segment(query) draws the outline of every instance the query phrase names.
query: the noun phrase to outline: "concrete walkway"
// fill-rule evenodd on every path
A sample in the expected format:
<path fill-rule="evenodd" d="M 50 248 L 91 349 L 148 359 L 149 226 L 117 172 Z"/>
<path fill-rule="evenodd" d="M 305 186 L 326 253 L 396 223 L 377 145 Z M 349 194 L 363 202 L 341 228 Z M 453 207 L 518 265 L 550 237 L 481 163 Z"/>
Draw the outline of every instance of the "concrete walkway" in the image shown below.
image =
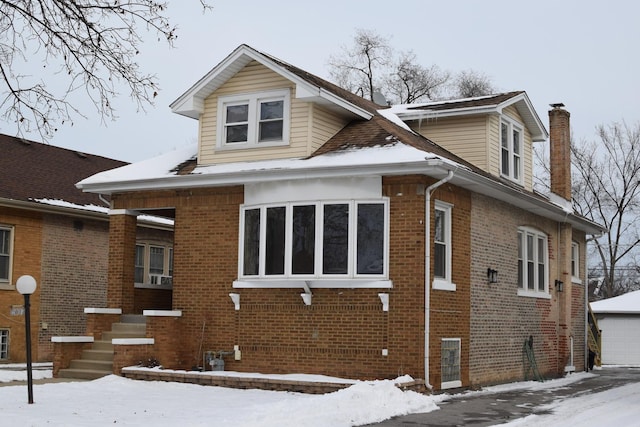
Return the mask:
<path fill-rule="evenodd" d="M 485 427 L 503 423 L 532 414 L 545 414 L 544 410 L 538 409 L 543 405 L 561 399 L 573 398 L 585 394 L 601 392 L 613 388 L 640 381 L 640 369 L 628 368 L 606 368 L 593 371 L 596 376 L 556 389 L 544 389 L 539 391 L 521 390 L 469 396 L 457 396 L 438 404 L 439 410 L 421 414 L 414 414 L 398 417 L 372 425 L 388 427 L 415 427 L 420 426 L 441 427 L 462 426 Z"/>

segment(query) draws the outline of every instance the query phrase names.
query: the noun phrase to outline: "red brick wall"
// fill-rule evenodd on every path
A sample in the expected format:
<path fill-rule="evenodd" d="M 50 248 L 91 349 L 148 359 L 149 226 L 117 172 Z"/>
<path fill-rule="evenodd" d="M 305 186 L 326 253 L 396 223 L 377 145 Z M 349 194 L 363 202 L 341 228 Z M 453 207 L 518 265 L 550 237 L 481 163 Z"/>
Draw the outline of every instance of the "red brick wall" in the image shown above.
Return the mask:
<path fill-rule="evenodd" d="M 430 328 L 430 361 L 429 365 L 430 383 L 439 389 L 441 382 L 441 354 L 442 338 L 459 338 L 461 342 L 461 350 L 460 359 L 462 385 L 469 385 L 470 318 L 470 271 L 471 259 L 470 234 L 471 203 L 470 194 L 451 185 L 446 184 L 437 189 L 432 196 L 432 201 L 439 200 L 452 204 L 452 223 L 451 227 L 452 241 L 452 280 L 456 287 L 455 292 L 431 289 Z M 435 217 L 431 214 L 432 230 Z M 433 255 L 432 257 L 431 274 L 433 278 Z M 433 248 L 433 231 L 431 236 Z"/>
<path fill-rule="evenodd" d="M 0 328 L 9 330 L 9 360 L 13 362 L 22 362 L 26 361 L 25 326 L 25 317 L 21 314 L 12 313 L 12 308 L 22 308 L 24 304 L 24 297 L 18 293 L 15 287 L 16 280 L 23 275 L 32 275 L 36 280 L 38 286 L 35 293 L 30 297 L 31 317 L 32 357 L 34 361 L 42 360 L 38 348 L 38 331 L 40 323 L 40 296 L 42 288 L 41 265 L 42 253 L 41 249 L 42 233 L 42 222 L 40 213 L 0 207 L 0 224 L 14 227 L 13 267 L 11 280 L 11 284 L 0 286 Z"/>
<path fill-rule="evenodd" d="M 183 311 L 179 335 L 182 340 L 176 367 L 188 368 L 202 364 L 202 351 L 231 351 L 236 344 L 242 350 L 242 361 L 235 361 L 231 356 L 226 358 L 226 368 L 233 370 L 275 372 L 303 372 L 363 378 L 392 378 L 406 373 L 421 379 L 424 374 L 424 189 L 428 182 L 421 176 L 384 179 L 383 193 L 390 198 L 390 275 L 394 286 L 391 290 L 369 289 L 313 289 L 313 305 L 305 307 L 300 296 L 301 289 L 232 289 L 232 282 L 237 278 L 239 206 L 243 199 L 242 187 L 141 194 L 116 197 L 116 207 L 132 209 L 175 206 L 176 212 L 173 308 Z M 469 267 L 469 195 L 447 186 L 434 197 L 454 204 L 454 230 L 461 233 L 454 241 L 454 277 L 460 291 L 433 296 L 432 327 L 433 381 L 439 378 L 440 338 L 459 337 L 463 339 L 463 354 L 468 347 Z M 378 295 L 381 291 L 390 293 L 390 312 L 384 312 Z M 241 294 L 241 308 L 236 312 L 229 296 L 230 291 Z M 388 356 L 382 356 L 382 349 L 388 349 Z"/>

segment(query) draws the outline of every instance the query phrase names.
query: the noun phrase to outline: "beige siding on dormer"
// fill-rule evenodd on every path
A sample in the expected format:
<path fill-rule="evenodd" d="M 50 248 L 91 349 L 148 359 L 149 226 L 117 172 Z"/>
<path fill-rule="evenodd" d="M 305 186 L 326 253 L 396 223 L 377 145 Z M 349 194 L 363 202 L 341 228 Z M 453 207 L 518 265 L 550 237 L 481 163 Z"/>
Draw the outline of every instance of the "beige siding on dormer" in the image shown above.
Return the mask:
<path fill-rule="evenodd" d="M 412 129 L 451 152 L 463 158 L 483 170 L 487 170 L 487 118 L 483 115 L 475 116 L 440 118 L 437 117 L 409 123 Z"/>
<path fill-rule="evenodd" d="M 461 117 L 433 118 L 416 121 L 410 123 L 411 128 L 451 152 L 471 163 L 479 168 L 488 172 L 495 176 L 500 176 L 500 116 L 496 114 L 486 114 Z M 532 191 L 532 142 L 531 133 L 525 127 L 522 119 L 515 106 L 509 106 L 502 112 L 507 116 L 519 124 L 523 129 L 523 158 L 524 188 Z"/>
<path fill-rule="evenodd" d="M 205 111 L 201 117 L 199 123 L 200 130 L 198 160 L 199 165 L 286 158 L 297 158 L 306 157 L 325 142 L 346 124 L 345 120 L 324 108 L 295 98 L 295 84 L 257 62 L 252 61 L 205 100 Z M 217 128 L 218 100 L 219 96 L 223 96 L 272 90 L 278 90 L 288 88 L 291 92 L 291 104 L 289 145 L 259 148 L 228 150 L 216 150 L 217 138 Z"/>
<path fill-rule="evenodd" d="M 312 121 L 311 125 L 312 129 L 311 141 L 309 154 L 315 151 L 339 131 L 347 125 L 349 121 L 341 117 L 335 113 L 323 107 L 317 105 L 313 107 Z"/>

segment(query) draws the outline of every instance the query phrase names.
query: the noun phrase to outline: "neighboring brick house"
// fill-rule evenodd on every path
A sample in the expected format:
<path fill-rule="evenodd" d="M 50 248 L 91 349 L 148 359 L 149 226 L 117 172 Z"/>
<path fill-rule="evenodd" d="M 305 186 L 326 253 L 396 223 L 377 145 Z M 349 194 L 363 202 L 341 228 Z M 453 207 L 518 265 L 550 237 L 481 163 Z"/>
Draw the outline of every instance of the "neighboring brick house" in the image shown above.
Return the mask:
<path fill-rule="evenodd" d="M 37 361 L 52 361 L 52 336 L 82 334 L 85 328 L 84 307 L 102 306 L 106 304 L 106 283 L 108 263 L 109 222 L 104 198 L 96 194 L 84 193 L 75 187 L 76 182 L 95 173 L 123 166 L 128 163 L 0 134 L 0 242 L 0 362 L 24 362 L 26 358 L 25 343 L 23 297 L 16 291 L 15 284 L 18 277 L 27 274 L 35 277 L 38 287 L 31 300 L 33 359 Z M 172 243 L 171 221 L 141 221 L 146 227 L 139 227 L 140 243 L 159 242 L 171 247 Z"/>
<path fill-rule="evenodd" d="M 169 368 L 200 366 L 205 350 L 235 351 L 226 360 L 228 370 L 275 373 L 302 372 L 356 378 L 393 378 L 403 374 L 426 379 L 435 389 L 479 385 L 523 378 L 527 373 L 523 344 L 531 338 L 540 373 L 549 377 L 584 368 L 585 302 L 585 236 L 602 231 L 601 227 L 572 212 L 570 190 L 569 172 L 568 113 L 559 107 L 551 110 L 552 199 L 532 192 L 532 142 L 546 139 L 547 132 L 523 91 L 465 100 L 383 108 L 280 60 L 242 44 L 170 106 L 174 112 L 199 120 L 198 145 L 85 179 L 78 184 L 84 191 L 110 195 L 112 206 L 107 308 L 121 309 L 123 313 L 139 313 L 141 305 L 134 289 L 132 248 L 137 214 L 152 212 L 174 218 L 175 253 L 171 312 L 142 311 L 154 317 L 167 315 L 162 327 L 147 328 L 147 335 L 154 339 L 147 352 Z"/>

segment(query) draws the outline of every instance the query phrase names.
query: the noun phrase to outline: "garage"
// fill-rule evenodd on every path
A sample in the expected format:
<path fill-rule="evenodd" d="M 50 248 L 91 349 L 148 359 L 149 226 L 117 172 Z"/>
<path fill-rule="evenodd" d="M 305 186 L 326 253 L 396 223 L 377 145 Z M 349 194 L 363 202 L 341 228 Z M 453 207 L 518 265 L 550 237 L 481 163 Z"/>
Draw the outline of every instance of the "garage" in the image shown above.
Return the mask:
<path fill-rule="evenodd" d="M 640 366 L 640 290 L 615 297 L 591 303 L 591 307 L 596 317 L 599 328 L 602 332 L 602 363 L 609 365 L 635 365 Z"/>

